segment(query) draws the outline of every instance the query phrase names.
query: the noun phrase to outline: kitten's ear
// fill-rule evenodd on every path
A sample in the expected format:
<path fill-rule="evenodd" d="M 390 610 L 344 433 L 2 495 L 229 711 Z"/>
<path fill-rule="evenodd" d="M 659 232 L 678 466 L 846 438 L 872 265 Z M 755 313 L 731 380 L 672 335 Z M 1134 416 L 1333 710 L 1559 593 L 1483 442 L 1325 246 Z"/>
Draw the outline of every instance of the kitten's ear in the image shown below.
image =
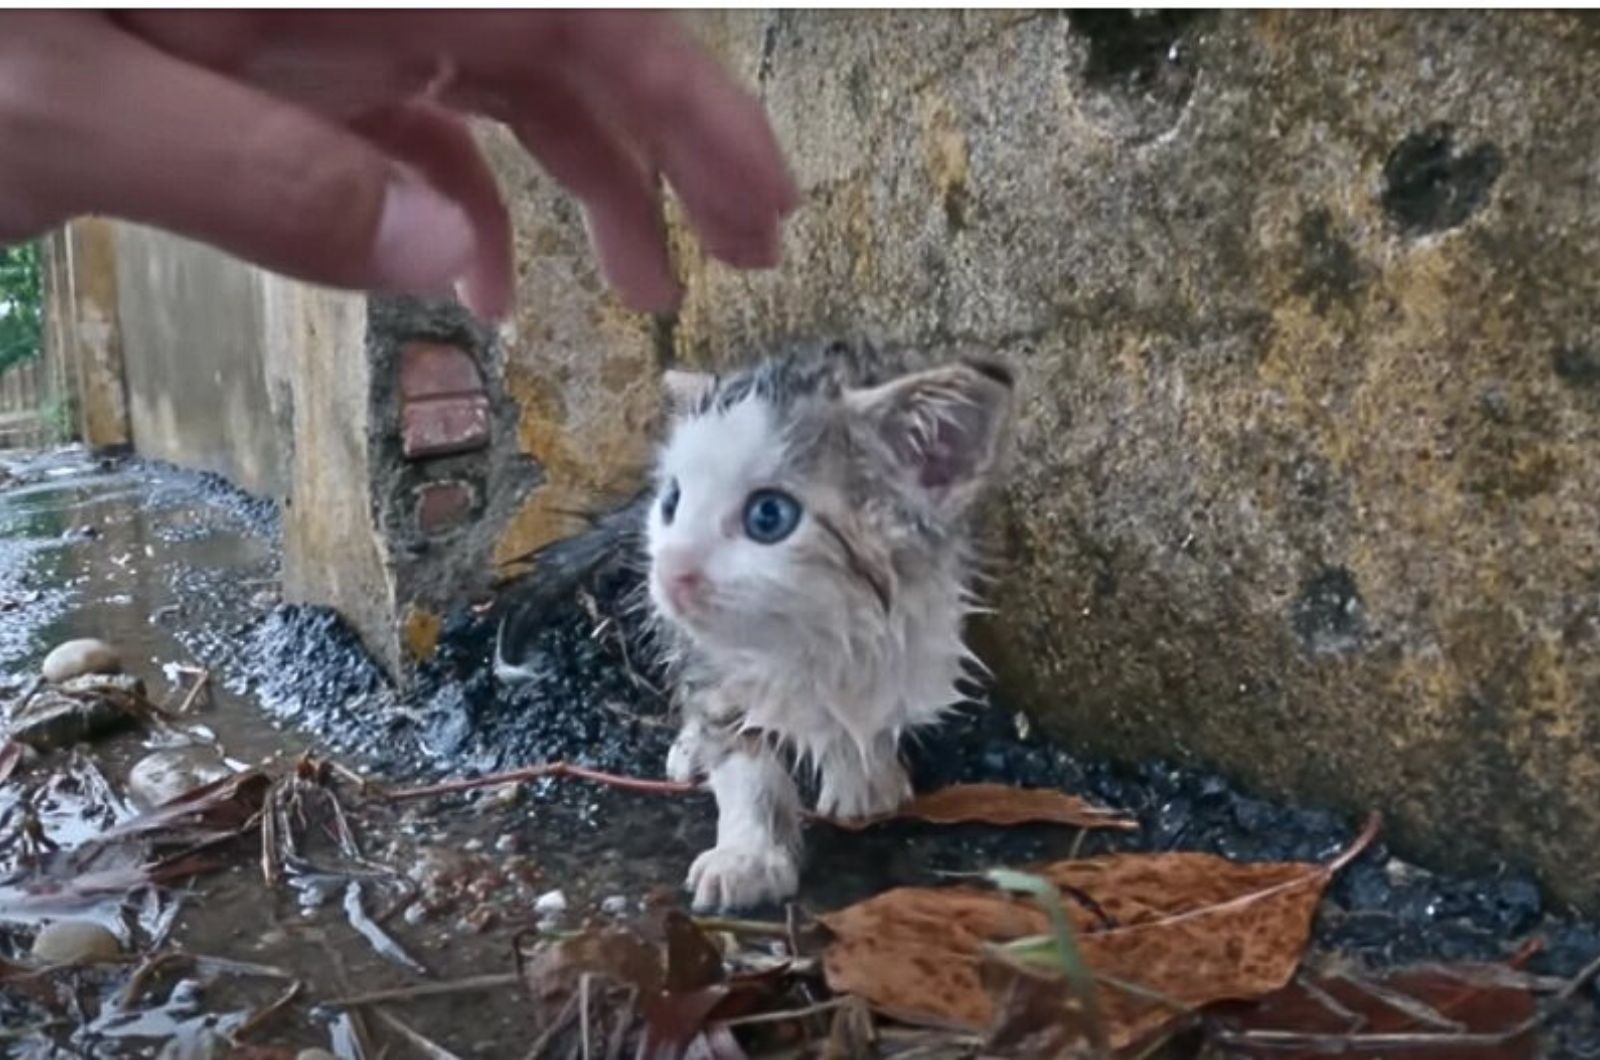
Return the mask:
<path fill-rule="evenodd" d="M 714 386 L 717 377 L 710 373 L 668 369 L 662 375 L 662 386 L 669 406 L 674 413 L 682 414 L 698 407 L 704 397 Z"/>
<path fill-rule="evenodd" d="M 941 507 L 962 507 L 993 470 L 998 461 L 1009 425 L 1014 384 L 1010 371 L 995 362 L 970 360 L 954 365 L 916 373 L 870 389 L 851 391 L 846 398 L 857 414 L 865 419 L 886 447 L 897 472 Z"/>

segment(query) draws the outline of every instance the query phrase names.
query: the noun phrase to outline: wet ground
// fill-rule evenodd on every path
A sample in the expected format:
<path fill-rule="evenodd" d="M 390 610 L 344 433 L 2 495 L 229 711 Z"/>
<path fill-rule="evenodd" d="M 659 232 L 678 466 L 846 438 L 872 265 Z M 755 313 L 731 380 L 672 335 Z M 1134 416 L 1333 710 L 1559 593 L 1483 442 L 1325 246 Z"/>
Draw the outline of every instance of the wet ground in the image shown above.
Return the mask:
<path fill-rule="evenodd" d="M 159 746 L 219 746 L 230 761 L 285 775 L 306 750 L 394 787 L 560 759 L 633 776 L 659 776 L 670 736 L 654 677 L 626 647 L 626 627 L 611 612 L 619 586 L 604 584 L 553 618 L 544 636 L 546 666 L 526 685 L 502 688 L 489 673 L 490 619 L 467 612 L 450 620 L 438 659 L 423 672 L 414 695 L 397 697 L 347 628 L 327 611 L 279 604 L 275 515 L 219 481 L 137 462 L 101 462 L 69 450 L 8 460 L 0 480 L 0 676 L 16 690 L 54 643 L 85 635 L 114 642 L 157 701 L 181 702 L 192 680 L 179 666 L 209 670 L 211 692 L 177 726 L 134 730 L 97 743 L 66 782 L 58 758 L 25 764 L 0 790 L 0 822 L 26 798 L 63 847 L 76 843 L 99 776 L 119 791 L 133 764 Z M 286 980 L 262 973 L 276 969 L 304 982 L 294 1001 L 260 1022 L 251 1041 L 355 1055 L 350 1021 L 328 1000 L 403 984 L 511 971 L 513 938 L 530 928 L 550 930 L 673 897 L 690 861 L 714 836 L 708 797 L 635 795 L 567 779 L 409 803 L 364 799 L 347 783 L 349 817 L 366 883 L 312 870 L 268 887 L 254 850 L 231 849 L 232 867 L 126 903 L 119 892 L 82 900 L 73 913 L 108 923 L 132 953 L 158 941 L 217 961 L 151 976 L 149 994 L 165 1004 L 108 1009 L 85 1026 L 49 1022 L 26 997 L 0 992 L 0 1045 L 12 1055 L 155 1056 L 174 1033 L 202 1054 L 206 1028 L 230 1031 L 283 993 Z M 822 910 L 895 886 L 1006 864 L 1122 849 L 1202 849 L 1241 859 L 1324 859 L 1351 840 L 1358 822 L 1253 797 L 1215 776 L 1153 762 L 1128 767 L 1082 760 L 1044 740 L 1023 718 L 995 705 L 970 711 L 911 750 L 919 788 L 977 779 L 1059 787 L 1139 816 L 1139 833 L 1078 833 L 1057 827 L 882 826 L 861 834 L 814 827 L 801 905 Z M 1391 858 L 1380 844 L 1340 874 L 1317 920 L 1318 949 L 1378 965 L 1429 959 L 1502 959 L 1539 938 L 1530 970 L 1567 977 L 1600 952 L 1600 929 L 1544 907 L 1534 881 L 1510 875 L 1471 880 L 1441 877 Z M 513 988 L 407 1002 L 405 1024 L 460 1056 L 521 1056 L 527 1049 L 527 1015 Z M 0 883 L 0 959 L 19 959 L 40 919 L 60 910 L 19 900 Z M 1552 1038 L 1551 1056 L 1600 1055 L 1589 993 Z M 95 829 L 133 815 L 114 798 L 100 798 Z M 0 845 L 0 881 L 16 867 L 14 852 Z M 393 1027 L 368 1031 L 397 1043 Z"/>

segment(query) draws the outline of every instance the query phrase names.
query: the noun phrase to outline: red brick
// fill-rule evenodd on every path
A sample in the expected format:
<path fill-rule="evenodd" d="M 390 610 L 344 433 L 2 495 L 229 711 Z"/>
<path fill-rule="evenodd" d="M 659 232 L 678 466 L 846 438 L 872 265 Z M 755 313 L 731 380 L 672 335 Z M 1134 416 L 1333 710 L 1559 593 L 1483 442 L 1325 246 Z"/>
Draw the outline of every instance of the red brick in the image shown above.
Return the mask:
<path fill-rule="evenodd" d="M 415 516 L 418 529 L 425 535 L 434 535 L 454 528 L 465 522 L 470 517 L 474 504 L 474 491 L 470 485 L 459 480 L 429 484 L 418 490 L 416 495 Z"/>
<path fill-rule="evenodd" d="M 488 399 L 481 394 L 474 396 L 442 397 L 406 403 L 402 410 L 402 448 L 405 458 L 418 459 L 473 451 L 486 447 L 490 440 Z"/>
<path fill-rule="evenodd" d="M 435 397 L 477 394 L 484 392 L 484 383 L 478 367 L 469 353 L 453 345 L 417 341 L 404 344 L 400 356 L 400 392 L 403 399 L 409 401 Z"/>

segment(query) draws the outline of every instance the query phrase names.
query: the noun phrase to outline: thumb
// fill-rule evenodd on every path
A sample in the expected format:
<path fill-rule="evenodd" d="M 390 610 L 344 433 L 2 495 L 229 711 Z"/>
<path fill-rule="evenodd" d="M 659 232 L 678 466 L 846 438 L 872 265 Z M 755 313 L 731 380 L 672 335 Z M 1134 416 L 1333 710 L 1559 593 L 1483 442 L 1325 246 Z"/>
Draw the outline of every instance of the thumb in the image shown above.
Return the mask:
<path fill-rule="evenodd" d="M 61 218 L 93 211 L 153 225 L 207 242 L 273 271 L 326 285 L 432 295 L 448 293 L 472 266 L 479 238 L 466 211 L 411 168 L 393 161 L 364 139 L 311 113 L 202 68 L 187 65 L 95 19 L 69 29 L 69 45 L 23 79 L 47 144 L 14 144 L 20 162 L 35 171 L 49 208 Z M 62 52 L 79 51 L 77 60 L 58 61 Z"/>

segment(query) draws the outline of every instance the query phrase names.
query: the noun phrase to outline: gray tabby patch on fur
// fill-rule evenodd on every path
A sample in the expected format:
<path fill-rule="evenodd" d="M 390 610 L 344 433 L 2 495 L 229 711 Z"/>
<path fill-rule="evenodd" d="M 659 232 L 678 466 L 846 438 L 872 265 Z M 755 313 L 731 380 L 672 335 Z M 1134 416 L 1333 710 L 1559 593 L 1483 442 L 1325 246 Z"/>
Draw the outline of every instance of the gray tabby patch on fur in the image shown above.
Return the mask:
<path fill-rule="evenodd" d="M 595 532 L 554 546 L 538 559 L 540 570 L 567 584 L 620 548 L 638 547 L 645 563 L 651 624 L 672 681 L 683 724 L 666 764 L 673 779 L 708 778 L 718 806 L 717 845 L 695 859 L 687 880 L 697 908 L 740 908 L 788 898 L 798 889 L 801 809 L 790 762 L 818 771 L 821 815 L 860 819 L 890 812 L 911 795 L 898 744 L 905 731 L 934 723 L 963 698 L 956 687 L 970 658 L 961 638 L 964 619 L 974 608 L 973 508 L 996 478 L 1010 423 L 1012 383 L 1008 370 L 987 360 L 930 361 L 916 354 L 835 346 L 776 357 L 726 378 L 669 371 L 665 381 L 672 417 L 651 488 L 601 521 Z M 502 624 L 499 670 L 514 677 L 512 652 L 527 605 Z"/>

